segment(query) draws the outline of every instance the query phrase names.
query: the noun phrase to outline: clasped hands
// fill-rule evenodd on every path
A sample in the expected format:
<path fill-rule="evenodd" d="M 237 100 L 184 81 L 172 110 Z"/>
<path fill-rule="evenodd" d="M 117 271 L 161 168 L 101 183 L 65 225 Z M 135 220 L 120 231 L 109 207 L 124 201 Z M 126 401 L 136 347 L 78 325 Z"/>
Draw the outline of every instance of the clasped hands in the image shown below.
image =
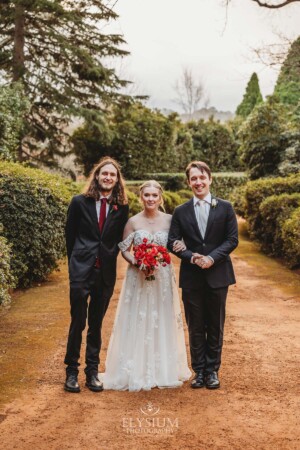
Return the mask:
<path fill-rule="evenodd" d="M 193 260 L 194 264 L 198 265 L 200 268 L 204 269 L 208 269 L 213 265 L 213 261 L 207 256 L 202 255 L 198 253 L 193 253 Z"/>

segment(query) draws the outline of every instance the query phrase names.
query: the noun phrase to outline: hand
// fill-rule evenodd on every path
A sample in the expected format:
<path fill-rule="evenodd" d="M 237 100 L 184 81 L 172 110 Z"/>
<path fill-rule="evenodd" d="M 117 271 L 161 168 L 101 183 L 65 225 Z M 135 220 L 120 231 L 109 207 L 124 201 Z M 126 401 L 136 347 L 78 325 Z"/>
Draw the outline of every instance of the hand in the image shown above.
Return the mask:
<path fill-rule="evenodd" d="M 201 268 L 204 269 L 208 269 L 213 265 L 213 261 L 207 256 L 202 255 L 198 254 L 193 254 L 194 258 L 194 262 Z"/>
<path fill-rule="evenodd" d="M 179 240 L 175 240 L 177 241 L 174 241 L 173 246 L 173 251 L 176 252 L 182 251 L 186 250 L 186 246 L 183 241 Z"/>

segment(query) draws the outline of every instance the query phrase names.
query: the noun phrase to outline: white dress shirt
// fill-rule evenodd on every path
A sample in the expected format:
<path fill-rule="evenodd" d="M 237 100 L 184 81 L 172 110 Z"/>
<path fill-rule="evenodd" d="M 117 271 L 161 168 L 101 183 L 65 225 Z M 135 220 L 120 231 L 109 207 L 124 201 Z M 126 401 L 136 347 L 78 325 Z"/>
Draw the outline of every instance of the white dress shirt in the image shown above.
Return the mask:
<path fill-rule="evenodd" d="M 210 191 L 204 199 L 200 199 L 195 196 L 193 197 L 193 201 L 195 210 L 195 214 L 197 219 L 198 224 L 199 222 L 199 218 L 198 220 L 199 214 L 199 209 L 198 211 L 199 206 L 199 202 L 204 201 L 204 205 L 207 218 L 208 219 L 210 209 L 212 200 L 212 198 Z M 214 262 L 213 258 L 209 255 L 206 255 L 212 260 L 213 264 Z M 193 256 L 191 259 L 191 263 L 193 263 Z"/>

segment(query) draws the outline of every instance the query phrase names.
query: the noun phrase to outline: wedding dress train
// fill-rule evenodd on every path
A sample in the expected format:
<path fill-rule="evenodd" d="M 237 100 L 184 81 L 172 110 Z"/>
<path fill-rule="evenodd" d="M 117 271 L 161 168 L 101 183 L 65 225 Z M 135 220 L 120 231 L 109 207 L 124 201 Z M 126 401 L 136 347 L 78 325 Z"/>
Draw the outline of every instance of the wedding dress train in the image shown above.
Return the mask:
<path fill-rule="evenodd" d="M 128 267 L 125 279 L 123 284 L 117 309 L 115 321 L 108 349 L 106 363 L 106 370 L 102 377 L 105 389 L 137 391 L 142 390 L 149 390 L 154 387 L 176 387 L 182 385 L 183 381 L 190 378 L 191 373 L 188 367 L 180 303 L 172 264 L 155 271 L 155 280 L 146 282 L 144 273 L 132 266 Z M 168 231 L 159 231 L 152 235 L 147 230 L 139 230 L 130 234 L 124 241 L 119 244 L 121 251 L 125 251 L 131 244 L 140 245 L 145 237 L 156 244 L 166 246 L 168 235 Z"/>

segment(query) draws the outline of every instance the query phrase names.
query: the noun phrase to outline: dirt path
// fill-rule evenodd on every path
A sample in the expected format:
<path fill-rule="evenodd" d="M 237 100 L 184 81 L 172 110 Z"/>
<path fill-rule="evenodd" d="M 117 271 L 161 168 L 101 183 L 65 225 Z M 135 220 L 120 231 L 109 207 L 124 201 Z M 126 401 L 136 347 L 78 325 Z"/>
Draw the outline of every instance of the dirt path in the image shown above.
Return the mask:
<path fill-rule="evenodd" d="M 65 267 L 45 285 L 26 292 L 15 300 L 11 309 L 0 316 L 0 386 L 1 392 L 0 415 L 0 447 L 4 449 L 136 449 L 176 449 L 219 450 L 254 449 L 291 450 L 300 448 L 299 418 L 299 356 L 300 338 L 299 321 L 300 317 L 299 278 L 285 269 L 278 263 L 258 254 L 253 245 L 244 239 L 234 257 L 234 264 L 239 284 L 231 289 L 228 301 L 221 379 L 222 388 L 216 392 L 203 389 L 194 392 L 186 382 L 183 388 L 135 393 L 107 391 L 96 395 L 84 388 L 84 377 L 80 374 L 82 392 L 78 395 L 66 394 L 62 388 L 64 377 L 63 359 L 68 323 L 68 290 Z M 104 361 L 121 283 L 125 269 L 125 263 L 120 258 L 117 288 L 105 320 L 102 359 Z"/>

